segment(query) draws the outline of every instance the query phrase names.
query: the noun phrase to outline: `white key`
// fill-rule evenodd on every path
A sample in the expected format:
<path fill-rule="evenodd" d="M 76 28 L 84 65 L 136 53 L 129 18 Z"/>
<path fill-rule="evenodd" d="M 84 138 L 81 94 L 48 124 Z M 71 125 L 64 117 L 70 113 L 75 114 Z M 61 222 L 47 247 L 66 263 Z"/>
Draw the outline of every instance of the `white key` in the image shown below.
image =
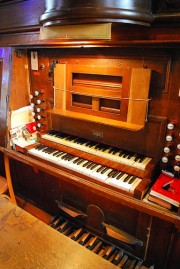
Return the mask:
<path fill-rule="evenodd" d="M 134 167 L 144 170 L 146 166 L 151 160 L 151 158 L 147 157 L 141 162 L 134 162 L 133 167 Z"/>
<path fill-rule="evenodd" d="M 75 160 L 79 160 L 79 162 L 81 158 L 79 157 L 77 157 L 71 161 L 68 166 L 68 168 L 72 169 L 72 170 L 76 171 L 78 166 L 76 162 L 74 163 Z"/>
<path fill-rule="evenodd" d="M 107 167 L 107 171 L 103 173 L 101 173 L 101 170 L 99 173 L 97 170 L 91 174 L 89 175 L 96 179 L 98 179 L 102 181 L 105 181 L 108 177 L 108 173 L 109 173 L 114 169 L 108 168 Z M 103 172 L 104 169 L 106 168 L 102 169 Z"/>
<path fill-rule="evenodd" d="M 85 160 L 83 162 L 78 165 L 75 166 L 77 166 L 76 171 L 79 172 L 83 173 L 85 171 L 85 167 L 82 165 L 84 165 L 89 161 Z"/>
<path fill-rule="evenodd" d="M 137 178 L 136 178 L 131 186 L 129 190 L 131 193 L 134 193 L 135 188 L 137 187 L 142 180 L 143 179 Z"/>

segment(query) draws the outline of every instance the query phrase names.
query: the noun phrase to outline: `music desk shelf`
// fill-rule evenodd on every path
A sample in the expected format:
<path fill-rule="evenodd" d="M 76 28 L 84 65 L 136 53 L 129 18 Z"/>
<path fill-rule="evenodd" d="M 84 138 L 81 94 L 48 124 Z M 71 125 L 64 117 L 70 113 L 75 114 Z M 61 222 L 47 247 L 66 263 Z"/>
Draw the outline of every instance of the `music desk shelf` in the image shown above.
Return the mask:
<path fill-rule="evenodd" d="M 94 268 L 99 269 L 114 269 L 117 267 L 81 246 L 77 243 L 66 237 L 53 229 L 33 216 L 12 203 L 1 196 L 0 197 L 0 236 L 1 240 L 0 247 L 0 269 L 7 269 L 11 268 L 15 269 L 22 268 L 56 269 L 67 269 L 71 268 L 76 269 L 90 269 Z"/>
<path fill-rule="evenodd" d="M 112 119 L 109 119 L 92 115 L 89 115 L 72 111 L 70 111 L 62 109 L 53 109 L 48 111 L 51 115 L 56 114 L 54 115 L 59 115 L 59 116 L 73 119 L 84 120 L 89 122 L 99 123 L 110 126 L 114 127 L 119 128 L 125 129 L 133 131 L 138 131 L 145 127 L 144 126 L 130 123 L 116 120 Z"/>

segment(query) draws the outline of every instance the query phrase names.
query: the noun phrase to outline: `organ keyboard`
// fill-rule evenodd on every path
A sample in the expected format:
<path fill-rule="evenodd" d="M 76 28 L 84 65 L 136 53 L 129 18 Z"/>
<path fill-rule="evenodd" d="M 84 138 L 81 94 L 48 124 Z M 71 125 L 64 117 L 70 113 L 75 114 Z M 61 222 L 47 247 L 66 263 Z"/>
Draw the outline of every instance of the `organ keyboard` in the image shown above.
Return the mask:
<path fill-rule="evenodd" d="M 148 157 L 144 156 L 140 154 L 133 153 L 129 151 L 120 149 L 116 147 L 112 147 L 101 143 L 99 143 L 82 138 L 78 138 L 78 137 L 53 130 L 46 134 L 42 135 L 42 138 L 62 144 L 74 148 L 99 156 L 101 156 L 106 159 L 114 161 L 131 166 L 136 167 L 140 169 L 145 170 L 145 169 L 147 165 L 152 159 Z"/>
<path fill-rule="evenodd" d="M 101 181 L 132 193 L 134 192 L 134 190 L 142 180 L 137 177 L 103 165 L 99 164 L 95 162 L 88 161 L 87 159 L 78 157 L 72 154 L 67 153 L 63 151 L 57 150 L 53 148 L 40 144 L 34 148 L 29 150 L 29 153 L 35 156 L 38 156 L 49 161 L 53 162 L 59 166 L 63 166 L 80 173 L 88 176 L 96 180 Z"/>
<path fill-rule="evenodd" d="M 64 169 L 77 174 L 84 178 L 107 187 L 117 190 L 128 195 L 133 196 L 139 199 L 142 199 L 144 194 L 151 183 L 150 179 L 143 176 L 150 173 L 147 168 L 152 161 L 151 158 L 135 153 L 115 147 L 92 141 L 57 131 L 53 130 L 41 136 L 37 145 L 28 147 L 27 150 L 27 154 L 37 158 L 42 159 L 54 165 L 60 169 Z"/>

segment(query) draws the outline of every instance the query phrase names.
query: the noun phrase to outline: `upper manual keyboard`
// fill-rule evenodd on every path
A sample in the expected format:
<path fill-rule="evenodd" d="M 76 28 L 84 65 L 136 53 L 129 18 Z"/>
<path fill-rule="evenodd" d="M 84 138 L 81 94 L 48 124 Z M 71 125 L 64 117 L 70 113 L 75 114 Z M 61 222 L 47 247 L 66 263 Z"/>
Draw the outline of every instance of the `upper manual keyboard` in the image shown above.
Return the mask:
<path fill-rule="evenodd" d="M 46 134 L 42 135 L 42 138 L 51 141 L 70 147 L 99 156 L 119 163 L 138 168 L 144 171 L 147 165 L 151 160 L 151 158 L 135 153 L 115 147 L 110 146 L 100 143 L 81 138 L 71 135 L 66 134 L 58 131 L 52 130 Z"/>

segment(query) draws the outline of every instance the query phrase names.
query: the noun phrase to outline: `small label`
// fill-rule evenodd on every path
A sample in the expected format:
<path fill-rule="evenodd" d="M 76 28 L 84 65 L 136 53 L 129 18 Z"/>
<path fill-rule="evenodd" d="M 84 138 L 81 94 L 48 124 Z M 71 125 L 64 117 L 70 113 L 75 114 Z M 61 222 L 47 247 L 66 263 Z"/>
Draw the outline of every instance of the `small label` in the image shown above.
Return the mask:
<path fill-rule="evenodd" d="M 92 132 L 93 136 L 94 136 L 98 137 L 103 138 L 103 132 L 98 131 L 94 130 L 92 130 Z"/>
<path fill-rule="evenodd" d="M 34 70 L 38 70 L 38 56 L 37 52 L 33 51 L 31 53 L 31 69 Z"/>

